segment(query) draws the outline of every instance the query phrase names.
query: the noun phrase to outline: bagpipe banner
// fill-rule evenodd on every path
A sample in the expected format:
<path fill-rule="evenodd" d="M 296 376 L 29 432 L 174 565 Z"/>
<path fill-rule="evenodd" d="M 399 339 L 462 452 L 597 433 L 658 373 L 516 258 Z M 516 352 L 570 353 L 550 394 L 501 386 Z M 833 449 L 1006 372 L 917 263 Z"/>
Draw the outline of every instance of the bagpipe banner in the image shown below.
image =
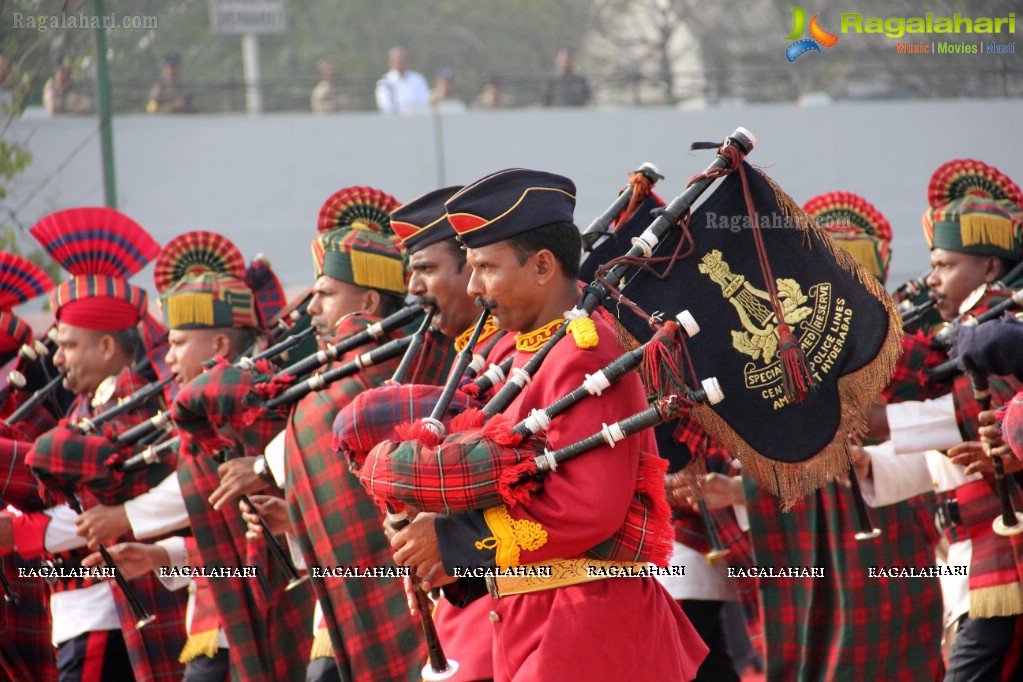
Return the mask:
<path fill-rule="evenodd" d="M 841 249 L 766 175 L 743 162 L 741 169 L 729 174 L 690 217 L 688 231 L 693 245 L 682 244 L 681 257 L 663 279 L 643 269 L 626 281 L 621 292 L 646 312 L 662 311 L 666 319 L 687 308 L 701 326 L 700 334 L 687 342 L 693 368 L 700 377 L 717 377 L 726 398 L 716 406 L 699 405 L 690 414 L 744 464 L 744 472 L 781 499 L 786 508 L 849 467 L 849 434 L 864 428 L 864 411 L 886 385 L 899 352 L 902 331 L 897 309 L 880 283 Z M 628 248 L 628 241 L 644 228 L 636 220 L 599 246 L 586 263 L 605 263 Z M 653 335 L 647 321 L 621 307 L 618 319 L 642 343 Z M 797 341 L 804 384 L 794 392 L 785 351 L 794 352 Z M 672 231 L 657 247 L 655 257 L 673 254 L 686 233 L 681 229 Z M 779 326 L 778 311 L 785 322 Z"/>

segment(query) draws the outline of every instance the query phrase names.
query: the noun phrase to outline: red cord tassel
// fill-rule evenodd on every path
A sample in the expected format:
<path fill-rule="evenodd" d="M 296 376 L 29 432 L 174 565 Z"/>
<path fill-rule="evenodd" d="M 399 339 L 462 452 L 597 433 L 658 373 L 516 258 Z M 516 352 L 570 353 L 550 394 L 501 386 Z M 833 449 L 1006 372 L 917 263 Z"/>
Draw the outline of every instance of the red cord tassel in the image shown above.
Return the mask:
<path fill-rule="evenodd" d="M 813 386 L 813 378 L 804 354 L 799 344 L 799 340 L 792 332 L 787 324 L 783 323 L 779 325 L 779 343 L 782 367 L 783 390 L 786 396 L 800 403 L 805 399 L 806 395 Z"/>

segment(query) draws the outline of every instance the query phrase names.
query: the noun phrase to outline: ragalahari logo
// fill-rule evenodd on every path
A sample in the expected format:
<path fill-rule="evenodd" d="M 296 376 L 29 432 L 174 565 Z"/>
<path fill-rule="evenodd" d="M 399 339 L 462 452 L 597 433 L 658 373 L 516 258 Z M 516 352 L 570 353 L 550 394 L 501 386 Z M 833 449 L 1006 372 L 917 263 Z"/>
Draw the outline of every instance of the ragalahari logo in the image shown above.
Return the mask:
<path fill-rule="evenodd" d="M 815 14 L 807 26 L 807 12 L 800 7 L 792 7 L 792 30 L 784 39 L 789 40 L 796 40 L 786 50 L 786 56 L 789 63 L 793 62 L 800 56 L 809 51 L 821 52 L 820 46 L 827 48 L 834 46 L 838 41 L 838 37 L 822 28 L 818 23 L 818 15 Z M 810 38 L 801 38 L 805 30 L 809 32 Z"/>

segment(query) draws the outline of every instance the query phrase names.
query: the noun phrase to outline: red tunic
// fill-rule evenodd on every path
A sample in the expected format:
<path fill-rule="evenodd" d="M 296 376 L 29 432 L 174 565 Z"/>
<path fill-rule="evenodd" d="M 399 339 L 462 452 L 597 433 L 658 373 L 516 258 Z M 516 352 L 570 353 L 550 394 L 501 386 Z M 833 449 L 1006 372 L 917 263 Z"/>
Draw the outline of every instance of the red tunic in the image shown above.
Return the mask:
<path fill-rule="evenodd" d="M 708 651 L 676 603 L 653 577 L 614 578 L 492 599 L 494 678 L 498 680 L 583 679 L 592 682 L 628 679 L 657 680 L 691 680 Z M 578 557 L 612 537 L 622 526 L 638 483 L 640 452 L 657 452 L 652 431 L 647 430 L 610 447 L 600 447 L 565 463 L 546 477 L 543 490 L 507 511 L 508 516 L 488 510 L 487 519 L 494 536 L 482 544 L 496 549 L 497 566 L 524 565 Z M 582 351 L 569 335 L 554 347 L 535 379 L 504 412 L 514 421 L 524 418 L 532 409 L 546 407 L 581 384 L 586 374 L 592 374 L 623 353 L 613 329 L 598 315 L 593 316 L 600 341 L 597 346 Z M 638 374 L 631 374 L 598 397 L 587 399 L 554 419 L 546 433 L 547 447 L 552 450 L 577 442 L 608 425 L 648 407 Z M 501 539 L 526 527 L 534 541 L 523 544 Z M 513 366 L 522 367 L 534 354 L 520 346 Z M 488 562 L 493 550 L 476 550 L 481 564 Z"/>

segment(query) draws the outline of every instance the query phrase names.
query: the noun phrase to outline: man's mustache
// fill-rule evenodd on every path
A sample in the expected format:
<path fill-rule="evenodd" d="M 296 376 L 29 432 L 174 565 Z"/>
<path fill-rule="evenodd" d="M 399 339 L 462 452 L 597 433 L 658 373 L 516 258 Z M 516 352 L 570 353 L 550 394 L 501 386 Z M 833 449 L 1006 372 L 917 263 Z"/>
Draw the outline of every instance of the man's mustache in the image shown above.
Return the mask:
<path fill-rule="evenodd" d="M 430 307 L 437 311 L 438 307 L 438 301 L 433 297 L 428 295 L 422 296 L 416 296 L 415 303 L 420 306 L 425 308 Z"/>
<path fill-rule="evenodd" d="M 498 308 L 498 303 L 494 300 L 485 298 L 481 296 L 477 296 L 475 299 L 475 304 L 479 307 L 491 310 Z"/>

